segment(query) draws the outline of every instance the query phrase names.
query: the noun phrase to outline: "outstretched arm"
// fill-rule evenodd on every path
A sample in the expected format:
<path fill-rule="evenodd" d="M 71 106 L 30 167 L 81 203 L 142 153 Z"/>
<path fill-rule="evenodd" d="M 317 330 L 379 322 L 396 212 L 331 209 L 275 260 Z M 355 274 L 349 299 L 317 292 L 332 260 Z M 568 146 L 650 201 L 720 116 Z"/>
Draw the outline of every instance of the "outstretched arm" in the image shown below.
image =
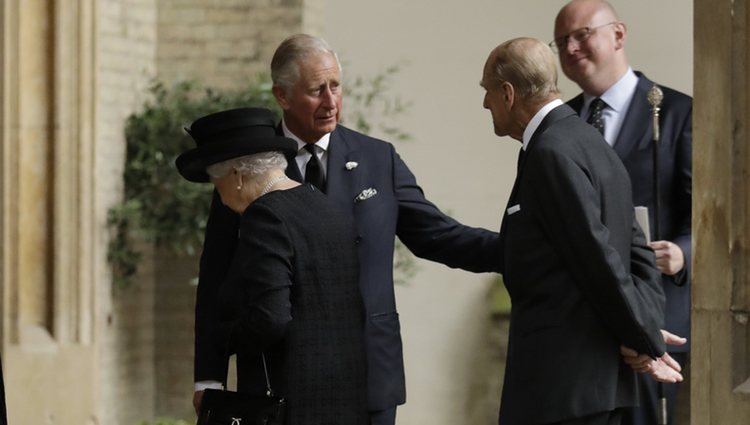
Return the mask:
<path fill-rule="evenodd" d="M 418 257 L 441 263 L 454 268 L 458 268 L 474 272 L 502 272 L 502 247 L 498 233 L 480 228 L 463 225 L 447 215 L 426 198 L 415 177 L 397 153 L 391 148 L 391 159 L 393 163 L 393 177 L 394 191 L 398 204 L 398 217 L 397 234 L 400 240 Z"/>

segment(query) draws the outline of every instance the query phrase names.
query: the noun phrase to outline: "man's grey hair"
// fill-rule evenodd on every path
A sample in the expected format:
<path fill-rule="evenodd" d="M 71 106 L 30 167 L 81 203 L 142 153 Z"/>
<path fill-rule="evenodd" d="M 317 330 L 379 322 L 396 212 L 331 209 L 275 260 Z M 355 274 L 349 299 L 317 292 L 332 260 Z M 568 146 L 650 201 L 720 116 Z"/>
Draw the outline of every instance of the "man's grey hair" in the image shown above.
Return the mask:
<path fill-rule="evenodd" d="M 318 53 L 329 53 L 333 55 L 339 68 L 339 72 L 341 72 L 341 66 L 337 54 L 326 41 L 320 38 L 306 34 L 296 34 L 285 39 L 276 50 L 271 62 L 271 77 L 274 84 L 280 86 L 288 96 L 292 88 L 299 78 L 299 64 L 308 56 Z"/>
<path fill-rule="evenodd" d="M 235 168 L 241 174 L 255 176 L 263 175 L 274 169 L 286 170 L 288 164 L 284 155 L 280 152 L 272 151 L 238 157 L 210 165 L 206 169 L 206 173 L 213 178 L 221 178 L 227 175 Z"/>
<path fill-rule="evenodd" d="M 560 94 L 557 84 L 557 71 L 555 55 L 547 45 L 533 38 L 519 38 L 508 41 L 499 46 L 492 65 L 493 75 L 497 82 L 506 81 L 510 83 L 521 98 L 531 102 L 540 102 Z"/>

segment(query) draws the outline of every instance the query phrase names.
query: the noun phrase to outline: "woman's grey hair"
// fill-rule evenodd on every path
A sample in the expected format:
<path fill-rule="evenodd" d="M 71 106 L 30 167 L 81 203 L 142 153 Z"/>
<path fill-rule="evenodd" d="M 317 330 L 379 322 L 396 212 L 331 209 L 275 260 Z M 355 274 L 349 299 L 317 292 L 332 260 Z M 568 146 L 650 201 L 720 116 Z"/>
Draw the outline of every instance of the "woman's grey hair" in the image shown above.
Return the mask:
<path fill-rule="evenodd" d="M 322 52 L 333 54 L 339 69 L 341 73 L 341 66 L 337 55 L 327 42 L 320 38 L 305 34 L 296 34 L 285 39 L 279 46 L 275 52 L 271 62 L 271 77 L 274 84 L 280 86 L 288 96 L 292 88 L 299 78 L 299 64 L 307 57 L 313 54 Z"/>
<path fill-rule="evenodd" d="M 213 178 L 221 178 L 227 175 L 235 168 L 241 174 L 255 176 L 263 175 L 275 169 L 285 170 L 288 164 L 284 155 L 280 152 L 272 151 L 238 157 L 210 165 L 206 169 L 206 173 Z"/>

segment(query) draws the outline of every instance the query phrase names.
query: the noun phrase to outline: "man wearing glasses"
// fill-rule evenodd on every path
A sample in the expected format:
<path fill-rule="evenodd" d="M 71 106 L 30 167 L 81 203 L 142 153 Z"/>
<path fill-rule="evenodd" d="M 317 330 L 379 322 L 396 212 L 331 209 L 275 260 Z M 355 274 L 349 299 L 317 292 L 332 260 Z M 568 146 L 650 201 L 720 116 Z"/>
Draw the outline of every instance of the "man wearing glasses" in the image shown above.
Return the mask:
<path fill-rule="evenodd" d="M 662 273 L 663 288 L 666 296 L 665 329 L 680 336 L 690 335 L 690 295 L 692 146 L 692 98 L 662 85 L 663 99 L 660 106 L 657 179 L 654 174 L 652 109 L 647 96 L 654 83 L 628 65 L 624 49 L 628 31 L 610 4 L 601 0 L 573 0 L 561 9 L 555 21 L 554 39 L 549 45 L 558 54 L 563 73 L 579 85 L 584 92 L 567 103 L 602 134 L 624 163 L 632 182 L 633 204 L 648 207 L 651 233 L 651 248 L 656 252 L 657 266 Z M 639 408 L 627 413 L 622 424 L 656 424 L 659 393 L 656 382 L 639 375 L 641 395 Z M 663 384 L 662 391 L 667 400 L 669 424 L 680 384 Z M 669 347 L 670 355 L 682 365 L 687 366 L 688 345 Z M 659 238 L 653 237 L 656 220 L 654 180 L 659 181 Z"/>

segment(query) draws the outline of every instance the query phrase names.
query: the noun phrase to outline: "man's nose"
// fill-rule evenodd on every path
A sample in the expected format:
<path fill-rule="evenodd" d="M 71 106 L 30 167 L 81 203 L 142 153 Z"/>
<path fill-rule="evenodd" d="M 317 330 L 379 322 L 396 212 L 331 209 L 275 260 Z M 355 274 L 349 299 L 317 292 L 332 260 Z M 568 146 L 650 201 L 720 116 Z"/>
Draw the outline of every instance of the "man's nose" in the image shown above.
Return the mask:
<path fill-rule="evenodd" d="M 580 44 L 581 43 L 571 39 L 566 39 L 564 49 L 560 49 L 560 53 L 565 53 L 572 54 L 579 50 Z"/>
<path fill-rule="evenodd" d="M 335 100 L 335 95 L 332 90 L 331 87 L 327 87 L 324 89 L 323 96 L 323 103 L 327 106 L 331 107 L 335 107 L 336 103 Z"/>

